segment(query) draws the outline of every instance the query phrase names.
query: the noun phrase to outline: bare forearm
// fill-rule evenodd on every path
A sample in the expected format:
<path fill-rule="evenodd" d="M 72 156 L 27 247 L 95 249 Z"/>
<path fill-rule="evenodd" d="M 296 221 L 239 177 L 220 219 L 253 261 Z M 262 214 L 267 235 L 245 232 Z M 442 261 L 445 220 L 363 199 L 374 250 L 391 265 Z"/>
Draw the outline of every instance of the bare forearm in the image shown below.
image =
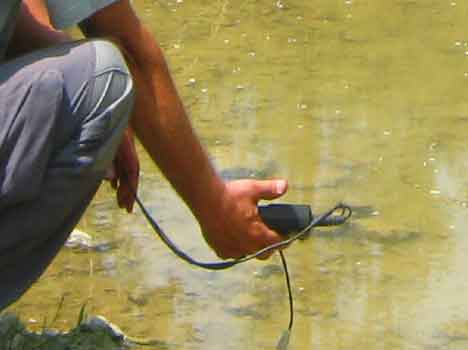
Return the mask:
<path fill-rule="evenodd" d="M 156 58 L 157 64 L 146 65 L 138 62 L 129 62 L 136 85 L 137 95 L 136 106 L 131 123 L 138 137 L 150 155 L 177 191 L 197 216 L 209 215 L 208 210 L 219 203 L 212 203 L 218 201 L 224 188 L 224 183 L 220 180 L 208 159 L 208 157 L 195 134 L 171 78 L 167 67 L 159 49 L 155 47 L 152 53 L 161 56 Z"/>
<path fill-rule="evenodd" d="M 224 184 L 214 170 L 204 150 L 194 132 L 170 75 L 167 65 L 161 50 L 152 34 L 138 21 L 133 13 L 127 9 L 119 8 L 125 6 L 125 2 L 121 2 L 97 14 L 81 25 L 87 36 L 106 36 L 116 40 L 125 53 L 136 84 L 137 98 L 134 112 L 132 115 L 131 124 L 142 144 L 176 190 L 199 218 L 207 217 L 209 209 L 218 206 L 224 188 Z M 117 22 L 112 17 L 114 13 L 125 13 L 125 23 L 120 23 L 120 27 L 112 25 Z M 127 30 L 119 30 L 122 26 Z"/>

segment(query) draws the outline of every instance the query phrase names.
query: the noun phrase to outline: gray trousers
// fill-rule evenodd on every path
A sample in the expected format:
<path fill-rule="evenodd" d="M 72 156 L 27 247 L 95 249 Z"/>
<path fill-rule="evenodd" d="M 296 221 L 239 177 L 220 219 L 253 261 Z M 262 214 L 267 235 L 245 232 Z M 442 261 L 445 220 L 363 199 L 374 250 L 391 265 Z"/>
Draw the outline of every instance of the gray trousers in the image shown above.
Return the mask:
<path fill-rule="evenodd" d="M 64 243 L 93 197 L 107 169 L 111 164 L 127 124 L 134 97 L 133 84 L 127 67 L 121 54 L 113 44 L 102 40 L 73 43 L 32 53 L 0 65 L 0 310 L 17 300 L 45 270 Z"/>

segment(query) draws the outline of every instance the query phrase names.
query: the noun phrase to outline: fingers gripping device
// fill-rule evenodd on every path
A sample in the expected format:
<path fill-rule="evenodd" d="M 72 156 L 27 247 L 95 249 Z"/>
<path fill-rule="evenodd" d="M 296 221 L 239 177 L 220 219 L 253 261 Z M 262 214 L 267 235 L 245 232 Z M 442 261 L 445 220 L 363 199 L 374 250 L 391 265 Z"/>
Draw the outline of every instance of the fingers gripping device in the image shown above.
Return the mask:
<path fill-rule="evenodd" d="M 301 204 L 288 204 L 278 203 L 276 204 L 262 205 L 258 206 L 259 214 L 262 219 L 267 226 L 282 235 L 287 236 L 295 232 L 300 232 L 307 228 L 315 219 L 310 206 Z M 323 226 L 337 226 L 343 224 L 351 215 L 351 210 L 349 207 L 343 206 L 340 214 L 330 215 L 324 217 L 316 223 L 315 227 Z"/>

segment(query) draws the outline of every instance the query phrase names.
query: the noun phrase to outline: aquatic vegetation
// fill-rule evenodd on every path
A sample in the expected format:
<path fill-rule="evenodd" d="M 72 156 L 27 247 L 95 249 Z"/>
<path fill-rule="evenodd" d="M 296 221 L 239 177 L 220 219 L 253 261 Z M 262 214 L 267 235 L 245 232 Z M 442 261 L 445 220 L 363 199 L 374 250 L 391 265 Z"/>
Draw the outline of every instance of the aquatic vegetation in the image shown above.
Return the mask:
<path fill-rule="evenodd" d="M 17 316 L 8 313 L 0 315 L 0 348 L 11 350 L 61 350 L 65 349 L 76 350 L 119 350 L 125 348 L 124 338 L 116 337 L 105 329 L 91 328 L 84 323 L 79 325 L 68 332 L 60 332 L 56 330 L 44 328 L 41 332 L 32 332 L 27 329 Z"/>
<path fill-rule="evenodd" d="M 16 315 L 9 313 L 0 314 L 0 349 L 5 350 L 61 350 L 65 349 L 70 350 L 121 350 L 129 348 L 135 345 L 146 346 L 155 346 L 159 349 L 171 349 L 170 345 L 162 341 L 155 339 L 142 339 L 130 337 L 126 335 L 115 325 L 110 322 L 102 316 L 94 316 L 86 319 L 83 306 L 76 327 L 71 330 L 63 332 L 46 326 L 39 332 L 29 331 Z"/>

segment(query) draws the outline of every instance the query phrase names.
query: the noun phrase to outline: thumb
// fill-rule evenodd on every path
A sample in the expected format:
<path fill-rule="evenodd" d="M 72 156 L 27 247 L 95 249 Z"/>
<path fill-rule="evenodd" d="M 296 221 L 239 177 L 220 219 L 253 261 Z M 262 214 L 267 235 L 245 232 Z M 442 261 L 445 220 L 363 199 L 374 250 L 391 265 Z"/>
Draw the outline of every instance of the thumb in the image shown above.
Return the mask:
<path fill-rule="evenodd" d="M 257 201 L 262 199 L 271 200 L 279 197 L 283 195 L 287 190 L 288 184 L 286 180 L 266 180 L 262 181 L 258 181 L 256 185 L 256 197 Z"/>

